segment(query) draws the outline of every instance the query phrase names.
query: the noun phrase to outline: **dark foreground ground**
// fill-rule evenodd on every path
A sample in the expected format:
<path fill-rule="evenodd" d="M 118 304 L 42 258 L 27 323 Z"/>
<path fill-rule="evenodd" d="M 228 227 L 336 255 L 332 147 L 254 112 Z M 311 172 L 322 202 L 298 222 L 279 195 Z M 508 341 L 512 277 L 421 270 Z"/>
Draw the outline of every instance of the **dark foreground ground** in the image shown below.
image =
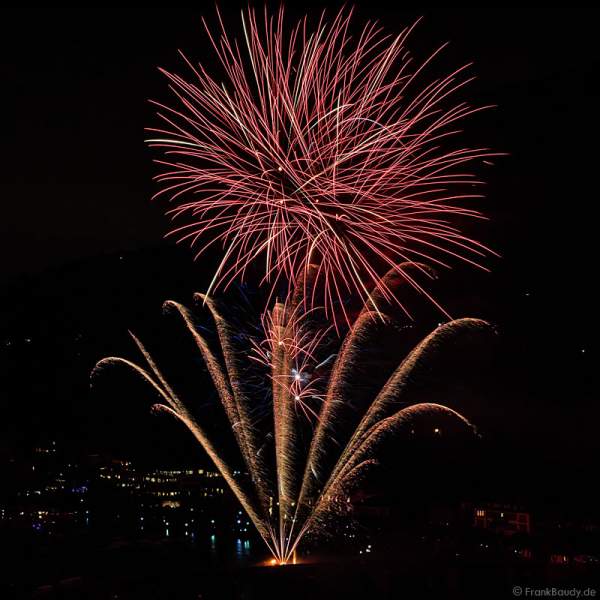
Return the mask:
<path fill-rule="evenodd" d="M 169 545 L 158 545 L 151 548 L 129 547 L 112 551 L 89 562 L 80 575 L 55 580 L 33 589 L 24 581 L 20 589 L 5 590 L 1 598 L 69 599 L 150 599 L 229 600 L 279 599 L 285 600 L 323 598 L 334 599 L 470 598 L 559 597 L 600 597 L 600 569 L 596 566 L 544 566 L 532 564 L 501 564 L 493 560 L 469 562 L 456 558 L 426 558 L 422 556 L 351 558 L 321 558 L 293 566 L 277 567 L 228 563 L 212 564 L 194 552 L 183 552 Z"/>

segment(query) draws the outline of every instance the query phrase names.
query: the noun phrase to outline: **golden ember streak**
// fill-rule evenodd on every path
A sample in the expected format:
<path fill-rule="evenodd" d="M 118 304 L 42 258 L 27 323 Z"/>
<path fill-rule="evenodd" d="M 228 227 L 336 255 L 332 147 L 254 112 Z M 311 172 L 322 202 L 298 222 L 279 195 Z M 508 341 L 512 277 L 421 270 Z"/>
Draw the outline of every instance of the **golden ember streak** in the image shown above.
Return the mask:
<path fill-rule="evenodd" d="M 334 439 L 334 429 L 338 410 L 344 403 L 344 384 L 360 360 L 361 343 L 376 323 L 376 317 L 383 318 L 380 309 L 393 302 L 394 292 L 391 290 L 407 283 L 406 278 L 409 270 L 418 269 L 431 274 L 431 269 L 418 263 L 401 263 L 385 275 L 378 289 L 373 292 L 356 319 L 345 338 L 334 364 L 330 377 L 325 398 L 314 434 L 311 441 L 303 477 L 298 505 L 304 505 L 305 498 L 312 496 L 321 478 L 318 468 L 320 462 L 319 458 L 330 450 Z"/>
<path fill-rule="evenodd" d="M 202 294 L 195 294 L 194 299 L 202 301 L 208 308 L 215 322 L 221 346 L 230 385 L 232 391 L 237 420 L 232 425 L 233 430 L 239 433 L 241 443 L 240 447 L 243 457 L 256 488 L 265 516 L 268 515 L 269 503 L 269 494 L 263 485 L 267 474 L 267 469 L 259 452 L 260 445 L 257 439 L 257 433 L 251 416 L 252 412 L 249 398 L 242 385 L 242 378 L 239 372 L 237 354 L 233 346 L 231 328 L 218 311 L 213 300 Z"/>
<path fill-rule="evenodd" d="M 252 393 L 244 387 L 239 349 L 233 343 L 233 330 L 217 309 L 214 301 L 200 294 L 196 296 L 210 312 L 217 330 L 220 352 L 215 354 L 197 330 L 188 309 L 174 301 L 165 302 L 165 310 L 178 312 L 192 336 L 208 369 L 241 456 L 250 476 L 249 482 L 234 477 L 232 466 L 225 461 L 221 442 L 210 438 L 174 392 L 142 343 L 132 336 L 150 369 L 145 369 L 126 359 L 111 357 L 98 362 L 93 374 L 110 365 L 122 364 L 133 370 L 160 395 L 164 402 L 157 408 L 176 417 L 188 427 L 215 465 L 254 524 L 273 556 L 271 564 L 295 564 L 298 545 L 307 533 L 323 527 L 324 517 L 337 511 L 340 498 L 345 498 L 374 462 L 380 443 L 420 418 L 431 416 L 447 416 L 473 430 L 472 425 L 456 411 L 436 403 L 400 405 L 399 401 L 416 372 L 427 366 L 435 355 L 443 352 L 457 337 L 466 333 L 491 331 L 487 323 L 477 319 L 459 319 L 441 325 L 420 342 L 399 365 L 367 408 L 346 441 L 334 440 L 335 426 L 340 417 L 339 408 L 345 403 L 349 380 L 361 359 L 366 341 L 375 323 L 388 320 L 383 311 L 387 301 L 382 290 L 390 290 L 405 282 L 406 265 L 401 265 L 387 275 L 384 285 L 371 295 L 345 337 L 327 378 L 315 421 L 309 421 L 312 434 L 303 452 L 300 435 L 302 394 L 310 394 L 314 401 L 316 382 L 303 380 L 303 375 L 317 365 L 316 356 L 326 333 L 307 326 L 314 310 L 304 307 L 304 300 L 309 294 L 315 269 L 308 269 L 287 302 L 277 302 L 263 317 L 265 340 L 248 349 L 248 357 L 265 367 L 265 381 L 270 381 L 272 405 L 273 460 L 268 460 L 259 439 L 259 429 L 252 420 Z M 373 310 L 373 303 L 378 303 L 378 311 Z"/>
<path fill-rule="evenodd" d="M 285 404 L 290 402 L 287 396 L 287 388 L 282 381 L 288 372 L 288 364 L 289 350 L 286 350 L 286 341 L 285 309 L 280 303 L 276 303 L 273 312 L 272 322 L 273 330 L 271 334 L 277 342 L 272 351 L 272 383 L 273 423 L 275 446 L 275 455 L 277 474 L 277 487 L 279 507 L 278 511 L 279 517 L 279 548 L 283 547 L 285 543 L 285 533 L 286 527 L 285 518 L 289 506 L 290 496 L 288 489 L 289 483 L 289 445 L 293 440 L 289 424 L 285 417 Z"/>
<path fill-rule="evenodd" d="M 128 360 L 117 357 L 109 357 L 99 361 L 92 372 L 92 377 L 102 368 L 116 364 L 122 364 L 130 368 L 147 382 L 158 392 L 168 405 L 157 404 L 156 408 L 173 415 L 185 424 L 199 442 L 209 457 L 213 462 L 263 538 L 268 547 L 272 551 L 268 524 L 263 521 L 256 512 L 247 494 L 236 481 L 233 475 L 233 469 L 228 466 L 203 430 L 186 411 L 183 405 L 170 389 L 164 389 L 152 379 L 151 375 L 143 368 Z M 150 356 L 137 339 L 133 336 L 144 356 L 153 367 L 158 379 L 163 379 Z"/>

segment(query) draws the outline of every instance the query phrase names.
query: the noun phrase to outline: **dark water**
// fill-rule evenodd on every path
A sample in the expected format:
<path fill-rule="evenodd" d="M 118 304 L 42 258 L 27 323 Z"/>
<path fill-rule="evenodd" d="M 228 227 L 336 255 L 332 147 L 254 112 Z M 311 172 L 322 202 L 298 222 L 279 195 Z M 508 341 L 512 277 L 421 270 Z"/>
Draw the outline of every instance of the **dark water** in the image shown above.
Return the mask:
<path fill-rule="evenodd" d="M 388 545 L 377 550 L 376 555 L 358 555 L 354 546 L 340 535 L 336 546 L 325 555 L 325 541 L 319 542 L 319 556 L 303 554 L 297 566 L 265 567 L 268 557 L 264 545 L 239 511 L 204 511 L 192 506 L 175 510 L 143 510 L 135 505 L 132 511 L 104 514 L 82 511 L 80 517 L 69 523 L 3 530 L 0 542 L 3 558 L 0 562 L 0 600 L 15 598 L 118 600 L 126 599 L 263 600 L 271 598 L 286 600 L 321 598 L 329 599 L 380 598 L 512 598 L 512 586 L 557 586 L 595 590 L 600 598 L 600 569 L 550 566 L 532 562 L 526 564 L 508 560 L 505 555 L 476 557 L 452 552 L 441 555 L 437 545 L 430 541 L 418 543 L 412 537 L 392 536 Z"/>
<path fill-rule="evenodd" d="M 118 589 L 123 581 L 147 580 L 176 570 L 192 577 L 199 573 L 210 573 L 220 569 L 242 569 L 266 560 L 266 555 L 260 540 L 205 533 L 201 535 L 192 532 L 185 536 L 172 537 L 174 532 L 169 531 L 167 535 L 130 538 L 115 538 L 108 542 L 99 535 L 87 534 L 64 536 L 41 536 L 34 532 L 30 535 L 4 536 L 2 540 L 2 567 L 0 581 L 0 598 L 29 598 L 48 590 L 62 589 L 86 581 L 102 581 L 100 588 L 109 590 L 113 587 Z"/>
<path fill-rule="evenodd" d="M 130 548 L 97 557 L 82 574 L 31 589 L 13 590 L 15 596 L 48 600 L 88 598 L 92 600 L 147 600 L 151 599 L 184 600 L 304 600 L 324 598 L 335 600 L 375 599 L 379 600 L 449 598 L 514 598 L 513 587 L 552 587 L 563 589 L 593 589 L 599 593 L 597 573 L 530 567 L 526 568 L 482 562 L 466 564 L 452 561 L 424 560 L 420 557 L 398 556 L 379 557 L 376 561 L 344 558 L 302 563 L 294 566 L 272 567 L 252 565 L 250 557 L 243 557 L 243 547 L 239 552 L 234 548 L 229 561 L 211 560 L 209 546 L 207 555 L 167 544 L 151 549 Z"/>

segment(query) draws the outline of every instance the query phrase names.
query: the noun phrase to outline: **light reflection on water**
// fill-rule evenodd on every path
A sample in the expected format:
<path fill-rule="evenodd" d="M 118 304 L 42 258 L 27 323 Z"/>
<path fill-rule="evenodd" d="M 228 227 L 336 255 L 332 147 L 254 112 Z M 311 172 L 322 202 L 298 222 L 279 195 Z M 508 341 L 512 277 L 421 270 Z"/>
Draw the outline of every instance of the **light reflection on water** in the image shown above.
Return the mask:
<path fill-rule="evenodd" d="M 252 544 L 250 540 L 237 538 L 235 540 L 230 538 L 221 538 L 215 534 L 211 534 L 208 539 L 208 549 L 211 560 L 226 561 L 234 561 L 238 563 L 245 563 L 252 559 Z M 200 549 L 204 546 L 202 540 L 199 536 L 195 545 Z"/>
<path fill-rule="evenodd" d="M 238 538 L 236 541 L 236 559 L 239 560 L 247 559 L 250 555 L 250 540 L 242 540 Z"/>
<path fill-rule="evenodd" d="M 182 543 L 187 545 L 197 553 L 200 561 L 208 559 L 213 564 L 222 563 L 253 564 L 263 559 L 265 554 L 261 544 L 248 538 L 249 523 L 240 511 L 221 519 L 206 515 L 197 518 L 200 513 L 191 508 L 185 511 L 139 510 L 130 518 L 120 520 L 114 529 L 116 538 L 130 540 L 132 544 L 141 543 L 154 544 L 162 540 L 176 545 Z M 88 525 L 95 525 L 95 520 L 91 514 Z M 224 532 L 218 531 L 217 527 L 230 530 Z"/>

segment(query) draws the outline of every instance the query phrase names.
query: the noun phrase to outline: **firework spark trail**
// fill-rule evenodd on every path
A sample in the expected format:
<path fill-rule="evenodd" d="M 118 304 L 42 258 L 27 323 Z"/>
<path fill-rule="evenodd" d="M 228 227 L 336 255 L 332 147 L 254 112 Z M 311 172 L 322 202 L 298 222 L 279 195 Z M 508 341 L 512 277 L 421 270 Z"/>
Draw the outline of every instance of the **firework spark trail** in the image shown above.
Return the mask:
<path fill-rule="evenodd" d="M 330 452 L 335 451 L 332 447 L 335 443 L 334 428 L 340 410 L 343 406 L 344 385 L 348 377 L 356 367 L 360 358 L 361 343 L 376 324 L 378 319 L 386 319 L 376 306 L 383 307 L 391 302 L 388 291 L 395 297 L 398 288 L 414 281 L 408 272 L 412 269 L 419 270 L 433 276 L 431 269 L 418 263 L 402 263 L 386 274 L 382 281 L 382 288 L 375 290 L 370 296 L 346 336 L 333 366 L 323 404 L 320 411 L 318 422 L 312 437 L 299 497 L 298 507 L 304 505 L 306 498 L 310 498 L 321 479 L 321 475 L 315 467 L 320 463 L 320 458 Z"/>
<path fill-rule="evenodd" d="M 167 405 L 158 404 L 153 407 L 174 416 L 187 426 L 217 468 L 232 491 L 250 518 L 271 552 L 276 555 L 276 548 L 273 544 L 273 533 L 269 523 L 259 513 L 247 492 L 240 486 L 233 474 L 233 470 L 222 457 L 220 453 L 203 429 L 190 415 L 183 404 L 169 387 L 156 367 L 151 367 L 160 382 L 156 382 L 146 370 L 131 361 L 118 357 L 109 357 L 99 361 L 92 372 L 92 378 L 105 367 L 121 364 L 131 369 L 153 388 L 167 403 Z M 131 335 L 149 363 L 155 365 L 152 360 L 137 338 Z"/>
<path fill-rule="evenodd" d="M 348 334 L 334 363 L 325 398 L 311 442 L 306 466 L 303 478 L 298 505 L 303 507 L 306 498 L 311 496 L 313 489 L 319 482 L 322 475 L 317 469 L 321 458 L 326 452 L 326 441 L 332 446 L 332 430 L 335 420 L 337 403 L 341 401 L 340 391 L 346 375 L 350 374 L 354 365 L 359 348 L 357 344 L 362 337 L 366 329 L 372 327 L 375 321 L 371 312 L 363 311 Z"/>
<path fill-rule="evenodd" d="M 402 393 L 405 387 L 410 383 L 410 379 L 416 369 L 428 362 L 434 352 L 442 352 L 445 344 L 456 339 L 462 333 L 477 331 L 486 333 L 490 331 L 489 324 L 483 320 L 464 317 L 439 326 L 415 347 L 401 363 L 386 383 L 369 408 L 354 433 L 346 449 L 347 454 L 352 453 L 364 434 L 376 423 L 387 417 L 388 413 Z"/>
<path fill-rule="evenodd" d="M 401 419 L 403 414 L 402 409 L 390 418 L 389 413 L 395 410 L 405 388 L 410 382 L 416 370 L 430 359 L 434 353 L 443 351 L 444 344 L 457 338 L 461 333 L 474 331 L 489 332 L 490 328 L 488 323 L 482 320 L 466 318 L 457 320 L 441 325 L 418 344 L 401 363 L 385 384 L 362 418 L 342 452 L 323 489 L 330 487 L 347 469 L 349 464 L 353 464 L 356 454 L 368 441 L 378 430 L 376 428 L 392 419 Z M 437 405 L 413 405 L 442 410 L 454 413 L 451 409 Z M 305 484 L 307 489 L 313 490 L 309 477 L 305 473 Z M 460 419 L 465 420 L 462 416 L 456 414 Z M 415 407 L 409 407 L 412 411 Z"/>
<path fill-rule="evenodd" d="M 206 304 L 215 322 L 229 379 L 235 405 L 237 419 L 233 427 L 240 430 L 240 436 L 243 441 L 249 461 L 249 466 L 252 477 L 257 480 L 261 480 L 261 474 L 256 461 L 259 445 L 256 437 L 256 433 L 251 416 L 252 412 L 249 401 L 242 384 L 242 378 L 239 372 L 237 354 L 232 342 L 230 329 L 228 324 L 217 309 L 214 301 L 203 294 L 195 294 L 194 300 L 200 301 Z"/>
<path fill-rule="evenodd" d="M 187 328 L 201 353 L 238 444 L 242 450 L 241 454 L 255 486 L 259 499 L 264 517 L 268 512 L 269 506 L 268 494 L 264 483 L 267 476 L 267 469 L 261 455 L 256 448 L 256 436 L 247 410 L 240 411 L 231 388 L 234 384 L 232 380 L 231 375 L 238 376 L 237 370 L 232 371 L 228 379 L 218 360 L 210 349 L 204 338 L 198 333 L 188 309 L 179 303 L 172 301 L 166 301 L 163 306 L 163 310 L 167 312 L 174 310 L 181 316 Z M 222 328 L 220 340 L 228 340 L 227 330 Z M 231 341 L 226 341 L 226 345 L 231 351 Z M 225 365 L 228 371 L 232 367 L 230 362 Z M 213 307 L 211 311 L 213 315 L 217 314 Z M 236 387 L 239 396 L 239 383 Z"/>
<path fill-rule="evenodd" d="M 355 485 L 357 479 L 374 461 L 373 456 L 382 441 L 415 418 L 430 414 L 445 414 L 471 427 L 467 420 L 451 409 L 437 404 L 401 405 L 399 401 L 414 372 L 447 346 L 449 341 L 466 332 L 487 330 L 487 323 L 474 319 L 461 319 L 439 327 L 414 348 L 391 376 L 363 413 L 358 424 L 342 447 L 333 466 L 327 471 L 324 464 L 330 452 L 325 441 L 332 435 L 337 403 L 344 403 L 344 393 L 365 341 L 365 328 L 374 322 L 367 307 L 360 313 L 355 325 L 344 341 L 330 374 L 318 420 L 313 424 L 308 418 L 304 423 L 312 429 L 305 454 L 301 452 L 299 432 L 302 425 L 296 396 L 303 379 L 296 376 L 313 368 L 325 335 L 317 327 L 313 332 L 306 321 L 315 311 L 303 312 L 301 304 L 277 302 L 264 316 L 265 341 L 254 344 L 255 356 L 248 356 L 270 370 L 273 417 L 275 475 L 269 477 L 267 463 L 258 443 L 258 428 L 253 424 L 248 410 L 238 408 L 248 403 L 249 395 L 244 392 L 231 335 L 231 328 L 214 306 L 206 305 L 214 318 L 221 320 L 219 337 L 222 359 L 216 356 L 196 329 L 188 309 L 174 302 L 165 303 L 166 310 L 174 310 L 181 315 L 207 365 L 243 460 L 250 474 L 250 489 L 233 476 L 233 470 L 223 458 L 223 451 L 214 443 L 176 395 L 141 342 L 133 335 L 134 340 L 149 366 L 151 373 L 128 360 L 113 357 L 99 362 L 94 372 L 105 366 L 120 363 L 132 369 L 153 387 L 166 403 L 157 407 L 175 416 L 189 428 L 217 467 L 258 530 L 274 557 L 281 563 L 287 562 L 307 532 L 320 529 L 324 516 L 335 509 L 348 486 Z M 236 404 L 234 389 L 237 385 L 240 403 Z"/>
<path fill-rule="evenodd" d="M 264 265 L 263 281 L 273 288 L 284 279 L 293 288 L 312 263 L 315 267 L 317 306 L 324 306 L 329 319 L 350 322 L 342 301 L 349 295 L 367 301 L 373 288 L 386 300 L 393 298 L 381 274 L 405 261 L 450 266 L 446 259 L 462 260 L 479 267 L 489 249 L 462 233 L 461 219 L 483 217 L 469 204 L 482 196 L 471 189 L 482 182 L 467 167 L 496 154 L 485 148 L 460 148 L 451 144 L 462 120 L 484 108 L 452 100 L 472 78 L 465 75 L 468 65 L 422 85 L 425 70 L 444 46 L 420 64 L 412 59 L 405 46 L 414 26 L 390 37 L 376 23 L 368 23 L 356 37 L 350 31 L 352 11 L 341 11 L 328 22 L 323 14 L 311 33 L 306 17 L 288 30 L 282 9 L 273 17 L 250 10 L 242 13 L 243 39 L 240 44 L 228 35 L 220 16 L 218 35 L 205 26 L 221 75 L 216 75 L 184 58 L 192 79 L 162 70 L 177 101 L 174 108 L 155 102 L 162 125 L 152 129 L 148 143 L 161 152 L 158 194 L 168 196 L 174 207 L 168 211 L 173 219 L 188 219 L 170 232 L 198 249 L 196 257 L 217 245 L 224 250 L 207 294 L 244 276 L 251 264 L 260 260 Z M 433 301 L 426 289 L 414 286 Z"/>
<path fill-rule="evenodd" d="M 315 511 L 319 510 L 319 504 L 323 503 L 323 498 L 331 494 L 331 489 L 337 486 L 347 478 L 348 474 L 383 438 L 396 430 L 399 426 L 407 423 L 416 417 L 434 413 L 449 415 L 457 419 L 470 429 L 475 430 L 473 425 L 457 412 L 445 406 L 433 403 L 419 403 L 398 410 L 390 416 L 377 421 L 354 443 L 350 443 L 344 450 L 324 487 Z"/>
<path fill-rule="evenodd" d="M 250 518 L 264 541 L 271 552 L 275 554 L 277 546 L 273 543 L 274 534 L 271 526 L 267 519 L 257 510 L 249 495 L 236 480 L 232 469 L 223 459 L 203 430 L 187 413 L 180 413 L 168 406 L 158 404 L 157 408 L 171 414 L 184 423 L 201 445 L 213 462 L 236 497 L 239 502 Z"/>
<path fill-rule="evenodd" d="M 303 280 L 299 280 L 289 302 L 276 302 L 274 308 L 263 316 L 262 322 L 266 336 L 262 344 L 254 343 L 255 359 L 271 372 L 275 453 L 278 480 L 279 526 L 282 547 L 287 544 L 292 534 L 297 514 L 297 503 L 300 478 L 303 469 L 299 440 L 300 418 L 303 414 L 309 421 L 319 418 L 319 411 L 310 405 L 323 398 L 318 386 L 320 378 L 311 376 L 308 383 L 305 378 L 317 364 L 316 354 L 331 326 L 315 331 L 308 321 L 316 309 L 305 311 L 303 301 L 310 287 L 310 271 Z"/>
<path fill-rule="evenodd" d="M 376 462 L 368 457 L 386 437 L 396 433 L 400 427 L 410 424 L 416 419 L 425 416 L 441 415 L 452 417 L 465 426 L 469 430 L 476 431 L 473 425 L 459 413 L 445 406 L 432 403 L 419 403 L 401 409 L 392 415 L 375 423 L 358 444 L 350 451 L 346 450 L 340 458 L 330 477 L 296 539 L 290 553 L 294 551 L 306 532 L 318 522 L 322 515 L 330 509 L 331 500 L 339 495 L 345 483 L 352 480 L 357 476 L 356 472 Z"/>
<path fill-rule="evenodd" d="M 284 545 L 285 541 L 286 523 L 292 496 L 291 492 L 293 461 L 296 439 L 293 414 L 290 410 L 290 406 L 288 389 L 283 380 L 287 377 L 291 369 L 290 360 L 290 352 L 286 350 L 286 342 L 288 333 L 285 317 L 285 309 L 280 303 L 276 303 L 273 312 L 272 322 L 273 326 L 271 335 L 276 342 L 272 350 L 272 376 L 273 386 L 272 391 L 274 440 L 278 487 L 278 492 L 280 547 Z"/>

